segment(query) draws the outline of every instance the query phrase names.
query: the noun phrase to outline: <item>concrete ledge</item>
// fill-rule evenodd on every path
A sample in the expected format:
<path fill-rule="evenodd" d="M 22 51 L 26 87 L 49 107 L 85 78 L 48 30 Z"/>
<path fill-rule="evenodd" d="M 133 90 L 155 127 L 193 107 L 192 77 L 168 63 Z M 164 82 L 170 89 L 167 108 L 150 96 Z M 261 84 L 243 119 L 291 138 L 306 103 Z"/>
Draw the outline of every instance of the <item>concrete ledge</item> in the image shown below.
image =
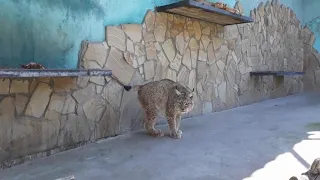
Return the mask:
<path fill-rule="evenodd" d="M 69 77 L 90 76 L 110 76 L 112 75 L 112 71 L 110 70 L 96 69 L 74 69 L 76 70 L 68 69 L 43 69 L 45 70 L 39 69 L 1 69 L 0 72 L 0 78 L 19 78 L 40 77 Z"/>
<path fill-rule="evenodd" d="M 281 76 L 296 75 L 303 75 L 306 73 L 304 72 L 298 72 L 290 71 L 292 72 L 278 71 L 259 71 L 255 72 L 250 72 L 250 76 Z"/>

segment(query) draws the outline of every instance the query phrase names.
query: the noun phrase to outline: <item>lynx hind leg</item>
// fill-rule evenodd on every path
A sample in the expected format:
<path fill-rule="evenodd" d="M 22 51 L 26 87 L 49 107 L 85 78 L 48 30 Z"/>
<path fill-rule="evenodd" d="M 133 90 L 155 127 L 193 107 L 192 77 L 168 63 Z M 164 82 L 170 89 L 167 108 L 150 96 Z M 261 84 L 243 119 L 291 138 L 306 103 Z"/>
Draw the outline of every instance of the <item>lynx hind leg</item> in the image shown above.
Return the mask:
<path fill-rule="evenodd" d="M 157 109 L 155 108 L 147 108 L 149 109 L 145 110 L 146 117 L 145 118 L 144 126 L 146 130 L 147 130 L 149 134 L 155 137 L 160 137 L 164 136 L 164 134 L 160 129 L 156 129 L 155 127 L 157 114 Z"/>

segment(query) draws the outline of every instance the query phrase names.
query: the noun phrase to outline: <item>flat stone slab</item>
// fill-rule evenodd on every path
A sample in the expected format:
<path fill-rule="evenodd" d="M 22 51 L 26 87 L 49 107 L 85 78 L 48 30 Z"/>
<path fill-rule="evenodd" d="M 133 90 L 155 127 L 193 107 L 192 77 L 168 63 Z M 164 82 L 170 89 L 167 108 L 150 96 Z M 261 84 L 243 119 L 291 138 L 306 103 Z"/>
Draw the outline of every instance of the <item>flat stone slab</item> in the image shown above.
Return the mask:
<path fill-rule="evenodd" d="M 249 23 L 254 21 L 251 17 L 244 16 L 237 14 L 232 13 L 225 10 L 221 9 L 195 1 L 196 0 L 183 0 L 176 3 L 171 4 L 162 6 L 156 7 L 156 11 L 161 12 L 171 13 L 179 15 L 197 19 L 204 21 L 205 21 L 222 25 L 230 25 L 234 24 Z"/>
<path fill-rule="evenodd" d="M 46 69 L 42 70 L 38 69 L 0 69 L 0 78 L 20 78 L 41 77 L 69 77 L 90 76 L 111 76 L 113 71 L 109 70 L 97 69 Z"/>
<path fill-rule="evenodd" d="M 288 71 L 257 71 L 253 72 L 250 72 L 250 76 L 287 76 L 300 75 L 304 75 L 305 73 L 306 72 L 302 72 Z"/>
<path fill-rule="evenodd" d="M 143 131 L 105 140 L 79 148 L 17 166 L 10 169 L 0 171 L 0 179 L 20 180 L 43 179 L 52 180 L 72 176 L 77 180 L 86 180 L 90 179 L 99 180 L 111 179 L 116 180 L 142 180 L 146 179 L 159 180 L 169 179 L 178 180 L 258 180 L 281 179 L 286 180 L 307 170 L 314 159 L 319 157 L 320 141 L 320 125 L 319 121 L 320 93 L 302 94 L 268 101 L 200 117 L 182 120 L 183 137 L 179 140 L 172 139 L 167 136 L 160 138 L 152 138 Z M 167 126 L 160 126 L 167 133 Z"/>

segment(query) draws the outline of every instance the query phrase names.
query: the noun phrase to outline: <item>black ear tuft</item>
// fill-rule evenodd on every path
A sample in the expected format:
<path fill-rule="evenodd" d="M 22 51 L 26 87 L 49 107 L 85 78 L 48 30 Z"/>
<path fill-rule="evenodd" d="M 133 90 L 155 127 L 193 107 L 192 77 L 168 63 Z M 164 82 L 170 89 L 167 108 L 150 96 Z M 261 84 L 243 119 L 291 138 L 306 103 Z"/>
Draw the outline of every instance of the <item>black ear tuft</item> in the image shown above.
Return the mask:
<path fill-rule="evenodd" d="M 124 86 L 124 88 L 126 91 L 130 91 L 132 88 L 132 86 Z"/>
<path fill-rule="evenodd" d="M 193 93 L 195 89 L 193 87 L 192 91 Z"/>

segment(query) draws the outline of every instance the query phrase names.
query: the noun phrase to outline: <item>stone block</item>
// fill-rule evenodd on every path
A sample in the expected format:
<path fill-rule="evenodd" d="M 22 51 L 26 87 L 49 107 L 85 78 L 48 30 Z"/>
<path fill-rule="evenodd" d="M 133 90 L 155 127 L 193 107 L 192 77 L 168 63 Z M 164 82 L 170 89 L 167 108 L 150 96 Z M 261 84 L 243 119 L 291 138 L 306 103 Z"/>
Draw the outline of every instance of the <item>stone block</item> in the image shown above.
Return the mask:
<path fill-rule="evenodd" d="M 218 91 L 219 97 L 221 101 L 221 102 L 226 103 L 227 101 L 227 84 L 226 82 L 222 82 L 218 87 Z"/>
<path fill-rule="evenodd" d="M 108 45 L 105 43 L 91 42 L 87 44 L 89 45 L 88 46 L 86 52 L 85 52 L 83 61 L 95 61 L 102 67 L 103 67 L 106 61 L 108 53 L 108 49 L 109 49 Z"/>
<path fill-rule="evenodd" d="M 84 88 L 87 87 L 90 77 L 86 76 L 82 76 L 84 77 L 78 77 L 77 80 L 77 84 L 80 88 Z"/>
<path fill-rule="evenodd" d="M 135 56 L 135 55 L 127 51 L 125 52 L 124 53 L 124 58 L 128 64 L 132 66 L 134 68 L 138 68 L 138 63 L 137 59 L 138 60 Z"/>
<path fill-rule="evenodd" d="M 7 159 L 11 154 L 12 153 L 9 148 L 12 137 L 11 131 L 12 133 L 12 127 L 13 123 L 15 120 L 15 115 L 14 99 L 11 97 L 5 97 L 0 103 L 0 119 L 1 123 L 0 130 L 0 149 L 1 147 L 0 156 L 0 160 L 2 161 Z"/>
<path fill-rule="evenodd" d="M 15 93 L 29 93 L 29 81 L 25 80 L 19 80 L 13 79 L 15 80 L 12 80 L 10 91 L 10 93 L 14 94 Z"/>
<path fill-rule="evenodd" d="M 120 115 L 119 110 L 114 110 L 111 105 L 107 104 L 106 103 L 106 108 L 104 112 L 100 121 L 99 121 L 95 124 L 96 128 L 95 129 L 95 133 L 96 139 L 104 138 L 108 137 L 112 137 L 120 134 L 120 126 L 119 128 Z"/>
<path fill-rule="evenodd" d="M 143 124 L 143 120 L 141 114 L 144 113 L 142 110 L 137 97 L 137 92 L 133 91 L 124 91 L 121 103 L 120 112 L 120 123 L 119 121 L 120 127 L 120 132 L 123 133 L 127 132 L 131 130 L 136 130 L 141 128 Z M 135 73 L 135 74 L 130 84 L 143 84 L 144 80 L 142 78 L 139 74 L 140 73 Z"/>
<path fill-rule="evenodd" d="M 201 39 L 201 41 L 203 45 L 205 51 L 206 51 L 210 42 L 211 42 L 208 36 L 207 35 L 203 35 Z"/>
<path fill-rule="evenodd" d="M 166 78 L 167 70 L 168 70 L 168 66 L 164 66 L 159 62 L 157 62 L 156 68 L 154 81 L 155 81 L 159 80 L 164 79 Z"/>
<path fill-rule="evenodd" d="M 125 51 L 126 49 L 126 37 L 124 32 L 121 28 L 114 26 L 110 26 L 106 27 L 106 40 L 109 46 L 114 47 L 122 51 Z"/>
<path fill-rule="evenodd" d="M 2 95 L 9 94 L 10 86 L 10 79 L 0 79 L 0 95 Z"/>
<path fill-rule="evenodd" d="M 203 61 L 208 61 L 208 56 L 206 52 L 202 50 L 199 50 L 199 53 L 198 60 Z"/>
<path fill-rule="evenodd" d="M 130 81 L 133 75 L 134 71 L 135 71 L 133 67 L 128 64 L 124 59 L 122 52 L 114 48 L 111 48 L 109 58 L 108 56 L 107 62 L 105 68 L 112 70 L 113 76 L 115 76 L 118 80 L 124 84 L 128 84 Z"/>
<path fill-rule="evenodd" d="M 142 36 L 142 29 L 141 25 L 137 24 L 124 24 L 126 25 L 122 25 L 122 28 L 126 35 L 135 43 L 141 42 Z"/>
<path fill-rule="evenodd" d="M 191 89 L 189 90 L 193 90 L 195 88 L 196 84 L 196 71 L 194 68 L 192 71 L 191 69 L 189 76 L 188 85 L 187 86 Z"/>
<path fill-rule="evenodd" d="M 104 86 L 105 84 L 105 78 L 102 76 L 93 76 L 91 77 L 90 78 L 90 82 L 91 82 L 98 85 Z"/>
<path fill-rule="evenodd" d="M 82 89 L 79 89 L 75 91 L 72 95 L 79 104 L 83 104 L 84 103 L 90 99 L 95 95 L 95 85 L 93 84 L 88 85 L 86 88 Z"/>
<path fill-rule="evenodd" d="M 146 61 L 144 64 L 144 69 L 145 79 L 146 81 L 149 80 L 155 76 L 155 68 L 154 61 Z"/>
<path fill-rule="evenodd" d="M 183 59 L 182 62 L 190 71 L 192 69 L 191 54 L 191 52 L 189 48 L 188 47 L 183 55 Z"/>
<path fill-rule="evenodd" d="M 191 38 L 189 42 L 189 47 L 191 51 L 195 50 L 199 50 L 200 49 L 200 45 L 199 44 L 195 38 Z"/>
<path fill-rule="evenodd" d="M 52 94 L 48 108 L 48 110 L 54 111 L 60 113 L 62 113 L 63 107 L 64 107 L 65 97 L 61 95 L 56 94 Z"/>
<path fill-rule="evenodd" d="M 183 31 L 185 24 L 185 22 L 186 18 L 184 17 L 175 15 L 173 18 L 173 25 L 171 29 L 169 26 L 168 30 L 169 28 L 171 35 L 171 37 L 175 37 L 176 36 L 181 32 Z"/>
<path fill-rule="evenodd" d="M 178 71 L 179 71 L 182 61 L 182 56 L 179 54 L 177 54 L 173 61 L 170 63 L 170 67 L 175 70 Z"/>
<path fill-rule="evenodd" d="M 191 62 L 192 68 L 196 68 L 197 66 L 198 55 L 198 51 L 197 50 L 193 50 L 192 52 L 191 50 Z"/>
<path fill-rule="evenodd" d="M 108 101 L 115 110 L 119 110 L 121 101 L 121 99 L 123 91 L 123 87 L 118 83 L 114 80 L 111 80 L 105 87 L 103 91 L 102 97 Z"/>
<path fill-rule="evenodd" d="M 62 114 L 68 114 L 75 113 L 76 111 L 76 102 L 71 95 L 68 95 L 65 100 L 63 107 Z"/>
<path fill-rule="evenodd" d="M 57 92 L 69 92 L 73 90 L 78 89 L 77 83 L 77 79 L 76 78 L 68 77 L 64 77 L 60 78 L 53 78 L 54 86 L 54 91 Z"/>
<path fill-rule="evenodd" d="M 202 34 L 205 35 L 210 36 L 211 32 L 211 28 L 210 27 L 206 27 L 202 30 Z"/>
<path fill-rule="evenodd" d="M 145 29 L 141 32 L 143 32 L 144 43 L 148 43 L 153 42 L 155 41 L 155 37 L 153 32 L 149 32 L 145 30 L 147 29 Z"/>
<path fill-rule="evenodd" d="M 212 40 L 214 50 L 216 50 L 220 49 L 220 48 L 224 41 L 223 39 L 215 37 L 213 37 Z"/>
<path fill-rule="evenodd" d="M 61 114 L 55 111 L 49 110 L 47 110 L 45 114 L 45 119 L 48 120 L 55 121 L 59 121 L 61 116 Z"/>
<path fill-rule="evenodd" d="M 52 90 L 48 84 L 43 83 L 39 83 L 37 87 L 32 95 L 30 100 L 27 106 L 25 114 L 33 117 L 40 118 L 44 113 L 47 106 L 49 102 L 50 97 Z"/>
<path fill-rule="evenodd" d="M 147 59 L 150 60 L 157 60 L 157 50 L 154 43 L 146 43 L 146 51 Z"/>
<path fill-rule="evenodd" d="M 155 40 L 158 42 L 164 42 L 165 40 L 165 35 L 167 30 L 165 25 L 164 24 L 160 24 L 162 25 L 158 25 L 155 29 L 154 32 Z"/>
<path fill-rule="evenodd" d="M 167 57 L 170 62 L 173 61 L 176 55 L 176 53 L 175 48 L 171 39 L 169 39 L 163 43 L 162 47 Z"/>
<path fill-rule="evenodd" d="M 99 121 L 100 120 L 102 115 L 105 110 L 105 104 L 100 96 L 94 96 L 94 97 L 83 104 L 83 110 L 86 117 L 86 118 L 95 122 Z"/>
<path fill-rule="evenodd" d="M 155 22 L 155 13 L 150 10 L 149 10 L 146 15 L 144 21 L 144 22 L 146 26 L 147 31 L 152 31 L 154 30 Z"/>
<path fill-rule="evenodd" d="M 161 65 L 165 67 L 169 66 L 169 62 L 167 58 L 163 52 L 162 50 L 160 53 L 159 52 L 157 56 L 159 61 L 160 61 Z"/>
<path fill-rule="evenodd" d="M 202 35 L 201 27 L 199 21 L 194 21 L 193 23 L 193 27 L 195 34 L 195 38 L 198 40 L 200 40 Z"/>
<path fill-rule="evenodd" d="M 177 36 L 176 37 L 176 48 L 178 52 L 182 55 L 184 54 L 185 48 L 185 44 L 183 32 L 182 32 Z"/>
<path fill-rule="evenodd" d="M 178 82 L 179 82 L 187 86 L 188 84 L 190 71 L 189 73 L 188 69 L 184 66 L 182 66 L 181 70 L 180 70 L 178 75 L 177 78 Z"/>
<path fill-rule="evenodd" d="M 135 49 L 134 48 L 134 44 L 129 38 L 127 41 L 127 51 L 131 53 L 134 53 Z"/>
<path fill-rule="evenodd" d="M 29 98 L 23 95 L 17 94 L 16 93 L 14 103 L 16 110 L 17 114 L 20 115 L 22 114 L 24 110 L 29 99 Z"/>
<path fill-rule="evenodd" d="M 13 125 L 12 132 L 12 137 L 10 149 L 11 155 L 12 158 L 17 157 L 33 154 L 54 148 L 57 144 L 58 134 L 59 136 L 60 121 L 56 120 L 54 121 L 48 120 L 38 121 L 34 119 L 24 117 L 22 118 L 16 119 Z"/>
<path fill-rule="evenodd" d="M 170 68 L 169 68 L 166 75 L 166 79 L 169 79 L 176 82 L 177 80 L 177 72 L 173 70 Z"/>
<path fill-rule="evenodd" d="M 98 62 L 94 60 L 85 60 L 83 63 L 84 70 L 85 69 L 100 69 L 104 66 L 100 66 Z"/>
<path fill-rule="evenodd" d="M 211 102 L 205 102 L 204 104 L 203 113 L 206 114 L 211 114 L 213 110 L 213 107 L 211 106 L 213 106 Z"/>
<path fill-rule="evenodd" d="M 61 118 L 61 128 L 60 133 L 58 137 L 58 146 L 62 146 L 66 147 L 73 146 L 81 142 L 84 142 L 95 139 L 94 131 L 95 125 L 94 121 L 86 119 L 84 116 L 79 116 L 75 114 L 71 113 L 73 114 L 63 115 Z"/>

